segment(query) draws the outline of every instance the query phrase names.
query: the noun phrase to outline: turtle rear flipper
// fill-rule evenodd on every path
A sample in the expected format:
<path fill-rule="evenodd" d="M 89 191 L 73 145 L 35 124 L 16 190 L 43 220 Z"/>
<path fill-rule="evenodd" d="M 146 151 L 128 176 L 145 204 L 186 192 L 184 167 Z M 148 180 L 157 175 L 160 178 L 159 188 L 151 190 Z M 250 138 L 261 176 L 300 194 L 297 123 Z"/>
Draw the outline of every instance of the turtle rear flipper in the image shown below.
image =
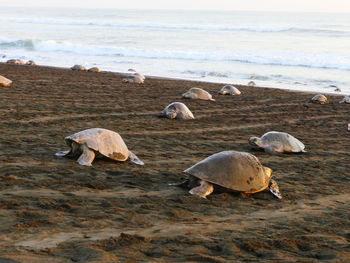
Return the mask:
<path fill-rule="evenodd" d="M 130 161 L 138 165 L 144 165 L 144 161 L 143 163 L 133 152 L 129 151 L 129 157 Z"/>

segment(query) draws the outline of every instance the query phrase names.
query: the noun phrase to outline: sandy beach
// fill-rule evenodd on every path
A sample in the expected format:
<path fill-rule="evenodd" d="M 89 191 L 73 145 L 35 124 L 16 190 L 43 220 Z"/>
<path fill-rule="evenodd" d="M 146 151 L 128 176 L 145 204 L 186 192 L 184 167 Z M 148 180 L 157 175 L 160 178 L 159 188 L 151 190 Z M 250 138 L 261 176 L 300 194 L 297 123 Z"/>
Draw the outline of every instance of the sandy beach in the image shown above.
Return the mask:
<path fill-rule="evenodd" d="M 12 263 L 83 262 L 347 262 L 350 258 L 350 196 L 349 183 L 350 169 L 349 156 L 350 140 L 348 128 L 350 105 L 338 103 L 342 96 L 327 95 L 331 102 L 326 105 L 307 103 L 314 94 L 273 89 L 239 86 L 242 96 L 221 96 L 217 94 L 222 84 L 148 77 L 143 85 L 122 83 L 123 74 L 108 72 L 97 73 L 72 71 L 68 69 L 36 66 L 9 65 L 0 63 L 0 74 L 13 81 L 12 86 L 0 88 L 0 262 Z M 167 185 L 168 183 L 181 182 L 186 176 L 182 171 L 209 155 L 226 150 L 247 151 L 258 157 L 262 164 L 271 168 L 284 198 L 279 200 L 266 191 L 247 197 L 231 193 L 212 194 L 206 200 L 190 195 L 186 189 Z M 95 160 L 92 167 L 79 166 L 75 160 L 53 156 L 55 152 L 68 149 L 64 141 L 64 137 L 84 129 L 96 127 L 106 128 L 120 133 L 127 145 L 146 165 L 140 166 L 128 162 L 120 163 L 107 160 Z M 277 156 L 253 149 L 248 143 L 248 137 L 259 136 L 272 130 L 288 132 L 306 144 L 306 153 Z M 184 102 L 195 115 L 196 120 L 184 121 L 170 120 L 158 117 L 159 112 L 170 103 L 176 101 Z M 184 100 L 180 95 L 192 87 L 200 87 L 210 92 L 217 101 Z"/>

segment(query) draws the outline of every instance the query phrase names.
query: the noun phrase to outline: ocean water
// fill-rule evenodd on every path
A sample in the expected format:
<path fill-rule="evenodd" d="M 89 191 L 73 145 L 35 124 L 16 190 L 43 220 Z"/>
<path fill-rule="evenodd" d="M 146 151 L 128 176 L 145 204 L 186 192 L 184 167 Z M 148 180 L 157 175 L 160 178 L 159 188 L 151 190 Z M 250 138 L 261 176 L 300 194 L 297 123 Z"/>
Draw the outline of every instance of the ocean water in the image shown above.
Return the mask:
<path fill-rule="evenodd" d="M 181 11 L 157 11 L 98 9 L 54 9 L 0 8 L 0 62 L 13 58 L 20 58 L 26 60 L 33 60 L 42 65 L 69 67 L 75 64 L 81 64 L 87 67 L 96 66 L 108 71 L 127 72 L 127 68 L 134 68 L 147 75 L 216 82 L 244 84 L 252 80 L 260 86 L 319 92 L 333 92 L 336 85 L 345 93 L 350 93 L 350 14 L 302 13 L 288 13 Z"/>

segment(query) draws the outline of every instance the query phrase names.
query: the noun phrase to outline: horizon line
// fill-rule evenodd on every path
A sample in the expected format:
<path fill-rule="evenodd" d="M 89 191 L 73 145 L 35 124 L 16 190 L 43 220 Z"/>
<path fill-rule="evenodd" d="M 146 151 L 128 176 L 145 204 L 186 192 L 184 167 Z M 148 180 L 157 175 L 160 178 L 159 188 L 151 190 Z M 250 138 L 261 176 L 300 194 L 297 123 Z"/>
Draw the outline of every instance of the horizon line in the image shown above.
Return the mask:
<path fill-rule="evenodd" d="M 82 7 L 84 8 L 78 7 L 71 7 L 39 6 L 1 6 L 0 4 L 0 8 L 20 8 L 29 9 L 27 8 L 34 9 L 40 8 L 47 9 L 82 9 L 89 10 L 93 9 L 106 10 L 114 10 L 137 11 L 171 11 L 175 12 L 179 11 L 198 12 L 241 12 L 264 13 L 315 13 L 320 14 L 318 13 L 329 14 L 350 14 L 350 11 L 326 11 L 314 10 L 316 11 L 302 10 L 246 10 L 242 9 L 242 10 L 231 9 L 227 10 L 219 9 L 183 9 L 179 8 L 177 9 L 155 8 L 134 8 L 112 7 Z"/>

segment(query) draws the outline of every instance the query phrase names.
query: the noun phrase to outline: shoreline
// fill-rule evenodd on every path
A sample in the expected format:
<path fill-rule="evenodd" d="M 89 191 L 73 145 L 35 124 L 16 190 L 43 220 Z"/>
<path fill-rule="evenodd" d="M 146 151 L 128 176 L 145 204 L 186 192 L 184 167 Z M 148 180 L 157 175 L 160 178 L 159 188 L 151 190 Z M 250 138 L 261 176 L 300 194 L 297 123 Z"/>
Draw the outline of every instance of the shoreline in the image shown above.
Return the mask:
<path fill-rule="evenodd" d="M 91 73 L 53 67 L 11 65 L 0 63 L 0 74 L 14 81 L 12 86 L 1 88 L 0 99 L 0 261 L 17 263 L 36 262 L 100 262 L 225 262 L 316 262 L 322 260 L 345 262 L 350 258 L 349 244 L 350 232 L 349 152 L 350 140 L 348 128 L 350 105 L 338 104 L 338 98 L 325 105 L 307 103 L 311 94 L 267 88 L 240 86 L 241 96 L 225 96 L 216 94 L 223 84 L 148 77 L 143 85 L 122 83 L 123 74 L 113 72 Z M 207 200 L 190 195 L 186 189 L 168 185 L 183 181 L 186 177 L 183 171 L 212 154 L 227 150 L 248 152 L 256 156 L 264 166 L 271 168 L 274 178 L 278 183 L 283 199 L 279 200 L 267 191 L 244 197 L 235 193 L 212 193 Z M 53 154 L 68 148 L 63 138 L 69 135 L 94 126 L 119 132 L 129 149 L 146 164 L 141 166 L 126 162 L 118 162 L 102 159 L 95 159 L 92 167 L 79 166 L 75 159 L 58 157 Z M 307 153 L 273 155 L 251 148 L 247 139 L 273 130 L 287 132 L 305 144 Z M 166 105 L 176 100 L 185 103 L 195 116 L 194 120 L 170 120 L 157 117 Z M 199 86 L 213 94 L 216 101 L 189 100 L 181 98 L 181 94 L 194 86 Z"/>
<path fill-rule="evenodd" d="M 180 78 L 172 77 L 167 77 L 152 75 L 144 75 L 148 78 L 157 79 L 169 80 L 184 81 L 194 82 L 207 83 L 225 85 L 233 85 L 239 87 L 261 88 L 273 89 L 286 91 L 293 92 L 297 92 L 316 95 L 317 94 L 324 94 L 332 96 L 344 96 L 342 97 L 349 95 L 349 93 L 345 92 L 335 92 L 337 91 L 329 92 L 308 91 L 306 90 L 295 90 L 288 88 L 282 88 L 263 86 L 257 86 L 253 87 L 243 84 L 227 83 L 223 82 L 209 81 L 193 79 Z M 126 70 L 126 72 L 122 72 L 103 70 L 100 68 L 101 70 L 100 74 L 101 73 L 107 73 L 116 74 L 124 76 L 133 73 Z M 51 66 L 47 65 L 36 65 L 35 67 L 51 68 L 53 69 L 72 70 L 68 67 Z M 10 65 L 12 64 L 8 64 L 5 62 L 0 62 L 0 64 Z M 29 66 L 27 65 L 14 65 L 17 66 Z"/>

